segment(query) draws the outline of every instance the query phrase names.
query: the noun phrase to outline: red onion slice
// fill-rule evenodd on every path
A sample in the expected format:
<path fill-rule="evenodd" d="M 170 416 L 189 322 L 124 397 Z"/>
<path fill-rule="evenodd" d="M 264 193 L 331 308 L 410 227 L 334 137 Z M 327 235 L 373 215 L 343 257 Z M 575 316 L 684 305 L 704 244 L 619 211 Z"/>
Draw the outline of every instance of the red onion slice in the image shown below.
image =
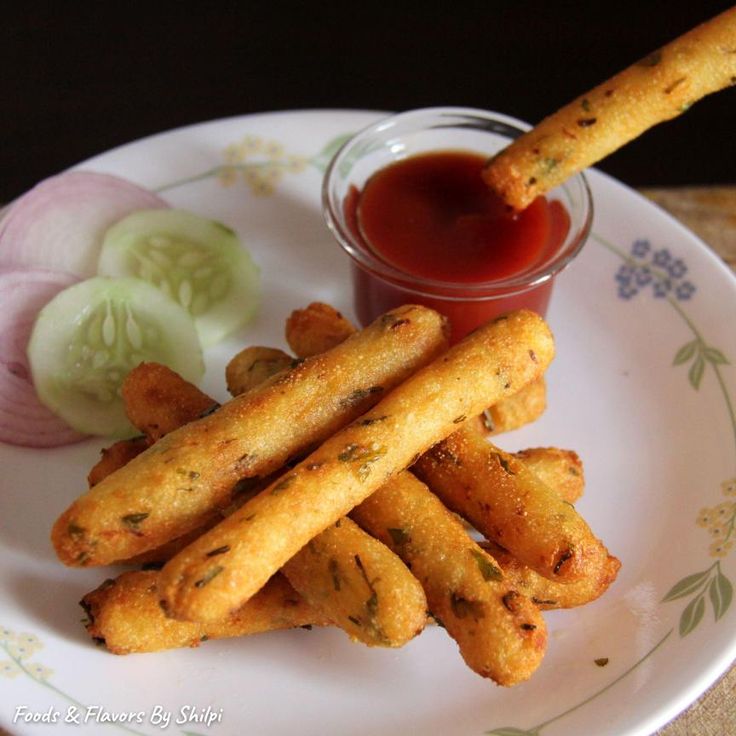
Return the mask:
<path fill-rule="evenodd" d="M 26 347 L 35 321 L 41 308 L 60 291 L 75 283 L 79 279 L 68 274 L 35 269 L 6 269 L 0 269 L 0 360 L 0 442 L 31 447 L 53 447 L 76 442 L 86 437 L 74 430 L 39 402 L 31 380 L 31 373 L 26 354 Z"/>
<path fill-rule="evenodd" d="M 135 210 L 167 208 L 168 204 L 157 195 L 124 179 L 105 174 L 83 171 L 71 171 L 44 180 L 18 199 L 0 221 L 0 267 L 41 268 L 73 274 L 84 278 L 95 274 L 104 232 L 114 223 Z"/>

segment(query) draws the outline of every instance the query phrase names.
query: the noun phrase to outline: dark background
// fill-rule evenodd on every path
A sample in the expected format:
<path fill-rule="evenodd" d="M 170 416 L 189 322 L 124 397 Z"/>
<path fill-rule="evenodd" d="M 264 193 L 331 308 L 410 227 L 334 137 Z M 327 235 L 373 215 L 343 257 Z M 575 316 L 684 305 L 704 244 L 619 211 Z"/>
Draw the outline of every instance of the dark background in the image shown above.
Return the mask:
<path fill-rule="evenodd" d="M 199 2 L 195 4 L 34 2 L 17 1 L 4 11 L 0 24 L 0 201 L 8 201 L 38 180 L 101 151 L 155 132 L 219 117 L 280 109 L 343 108 L 394 110 L 449 104 L 494 109 L 533 122 L 701 21 L 729 7 L 729 3 L 708 1 L 619 3 L 509 2 L 446 2 L 436 11 L 433 4 L 364 2 L 310 3 Z M 633 186 L 736 183 L 736 87 L 704 99 L 679 119 L 655 128 L 602 163 L 601 168 Z"/>

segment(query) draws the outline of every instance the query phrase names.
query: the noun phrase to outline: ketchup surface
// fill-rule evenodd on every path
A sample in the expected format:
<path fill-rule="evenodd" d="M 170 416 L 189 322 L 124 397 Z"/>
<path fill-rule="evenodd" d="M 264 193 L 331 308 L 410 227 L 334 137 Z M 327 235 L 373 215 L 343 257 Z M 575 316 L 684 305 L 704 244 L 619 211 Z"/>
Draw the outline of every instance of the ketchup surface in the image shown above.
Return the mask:
<path fill-rule="evenodd" d="M 481 173 L 487 158 L 473 153 L 461 151 L 445 151 L 414 156 L 397 162 L 379 171 L 369 179 L 360 195 L 357 210 L 358 227 L 365 242 L 382 260 L 406 273 L 434 280 L 475 283 L 497 280 L 515 276 L 538 264 L 560 242 L 558 231 L 569 226 L 564 209 L 556 202 L 552 204 L 540 197 L 518 215 L 513 216 L 483 181 Z"/>
<path fill-rule="evenodd" d="M 560 203 L 540 197 L 521 213 L 512 214 L 483 181 L 481 173 L 487 159 L 481 155 L 464 151 L 441 151 L 413 156 L 394 163 L 372 175 L 360 191 L 352 190 L 345 201 L 346 217 L 353 232 L 375 257 L 411 277 L 472 285 L 503 280 L 524 274 L 546 260 L 562 243 L 570 227 L 570 216 Z M 357 316 L 364 322 L 401 303 L 420 302 L 439 310 L 450 317 L 455 341 L 482 322 L 510 309 L 526 306 L 544 314 L 551 290 L 551 282 L 526 292 L 482 301 L 462 299 L 463 291 L 455 292 L 456 300 L 443 300 L 441 290 L 434 296 L 419 297 L 363 271 L 355 274 Z"/>

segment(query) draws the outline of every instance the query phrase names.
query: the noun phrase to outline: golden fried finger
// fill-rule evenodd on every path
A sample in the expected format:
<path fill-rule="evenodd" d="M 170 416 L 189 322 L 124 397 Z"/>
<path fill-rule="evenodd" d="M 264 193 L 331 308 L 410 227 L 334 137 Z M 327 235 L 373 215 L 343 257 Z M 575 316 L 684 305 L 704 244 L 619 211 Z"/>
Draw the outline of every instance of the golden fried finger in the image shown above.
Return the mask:
<path fill-rule="evenodd" d="M 426 597 L 419 583 L 397 556 L 384 545 L 365 533 L 348 518 L 342 518 L 312 539 L 282 567 L 282 571 L 297 591 L 318 610 L 354 639 L 370 646 L 400 647 L 421 631 L 426 623 Z M 227 379 L 229 389 L 234 396 L 254 386 L 249 375 L 245 381 Z M 257 371 L 264 381 L 278 370 L 278 361 L 264 361 Z M 264 348 L 251 349 L 247 360 L 240 358 L 234 372 L 248 371 L 248 360 L 263 354 Z M 331 344 L 326 340 L 312 341 L 327 350 L 344 340 Z M 308 319 L 299 323 L 309 324 Z M 179 545 L 176 552 L 184 547 Z"/>
<path fill-rule="evenodd" d="M 538 478 L 520 459 L 493 446 L 475 432 L 461 430 L 436 445 L 416 463 L 414 470 L 449 508 L 465 518 L 484 536 L 507 549 L 517 558 L 541 575 L 560 582 L 570 582 L 597 575 L 599 568 L 607 564 L 609 554 L 602 542 L 595 537 L 585 521 L 574 508 Z"/>
<path fill-rule="evenodd" d="M 371 646 L 401 646 L 421 631 L 426 621 L 426 598 L 420 585 L 397 556 L 384 545 L 369 536 L 348 519 L 343 519 L 320 534 L 290 560 L 284 568 L 289 580 L 305 599 L 316 605 L 325 617 L 343 629 L 353 638 Z M 215 511 L 208 522 L 189 533 L 130 559 L 127 563 L 147 564 L 164 563 L 222 519 L 225 514 Z M 261 382 L 279 370 L 278 361 L 264 360 L 256 371 L 248 371 L 248 365 L 268 355 L 268 349 L 256 348 L 243 351 L 250 357 L 245 361 L 241 352 L 232 377 L 242 369 L 248 376 L 245 381 L 231 381 L 231 390 L 248 390 L 255 387 L 253 375 L 260 374 Z M 148 405 L 140 403 L 139 418 L 145 424 L 148 419 L 146 412 L 171 429 L 175 420 L 186 423 L 187 417 L 174 405 L 171 417 L 166 414 L 167 407 L 153 400 Z M 178 392 L 186 405 L 187 394 L 200 391 L 176 374 L 167 375 L 168 387 L 175 388 L 178 379 Z M 236 507 L 248 499 L 240 494 Z M 250 496 L 255 495 L 260 484 L 255 485 Z M 141 366 L 140 371 L 144 372 L 147 366 Z"/>
<path fill-rule="evenodd" d="M 471 423 L 476 425 L 479 431 L 487 436 L 493 436 L 514 430 L 534 421 L 542 415 L 546 408 L 546 382 L 543 376 L 537 380 L 530 383 L 511 396 L 494 404 L 485 410 Z"/>
<path fill-rule="evenodd" d="M 514 685 L 529 678 L 541 662 L 546 646 L 546 628 L 539 610 L 501 571 L 493 558 L 479 547 L 469 536 L 456 516 L 447 510 L 425 485 L 407 471 L 395 476 L 353 510 L 352 516 L 360 525 L 395 551 L 407 564 L 423 585 L 431 614 L 438 619 L 455 640 L 466 663 L 477 673 L 505 686 Z"/>
<path fill-rule="evenodd" d="M 150 443 L 147 437 L 136 437 L 125 440 L 121 440 L 102 450 L 100 459 L 91 469 L 87 477 L 89 487 L 94 486 L 106 477 L 126 464 L 149 447 Z"/>
<path fill-rule="evenodd" d="M 310 304 L 307 308 L 294 311 L 286 323 L 286 337 L 295 354 L 301 358 L 309 357 L 329 349 L 340 343 L 355 331 L 354 327 L 339 311 L 328 305 L 319 302 Z M 537 419 L 546 410 L 546 385 L 544 377 L 529 384 L 513 395 L 501 400 L 474 419 L 468 422 L 477 425 L 479 431 L 489 436 L 514 430 Z"/>
<path fill-rule="evenodd" d="M 282 570 L 292 585 L 307 601 L 355 639 L 371 646 L 397 647 L 402 646 L 422 630 L 426 622 L 427 602 L 423 588 L 401 560 L 385 545 L 367 534 L 348 518 L 342 518 L 316 536 L 283 566 Z"/>
<path fill-rule="evenodd" d="M 297 355 L 305 357 L 340 343 L 354 328 L 338 311 L 327 305 L 315 303 L 304 309 L 295 311 L 286 323 L 286 339 Z M 546 409 L 546 385 L 543 377 L 522 389 L 516 394 L 485 410 L 477 420 L 468 420 L 467 427 L 474 423 L 482 434 L 493 434 L 515 429 L 537 418 Z M 468 628 L 475 630 L 479 625 L 471 619 L 459 620 L 454 616 L 448 631 L 458 641 L 461 651 L 472 668 L 488 676 L 493 671 L 493 679 L 508 679 L 508 674 L 500 674 L 499 667 L 490 663 L 498 660 L 505 647 L 492 651 L 500 643 L 493 635 L 481 637 L 482 643 L 477 642 L 474 632 L 468 636 Z M 415 575 L 418 569 L 428 568 L 428 575 L 419 575 L 428 597 L 448 590 L 446 572 L 463 569 L 463 556 L 459 558 L 453 549 L 439 551 L 428 545 L 414 545 L 411 567 Z M 373 510 L 373 518 L 381 512 L 411 518 L 413 508 L 400 494 L 391 492 L 391 481 L 354 510 L 355 518 L 362 523 L 368 519 L 359 510 L 368 504 Z M 543 646 L 527 657 L 522 667 L 515 662 L 512 669 L 523 679 L 537 666 L 544 648 Z M 461 530 L 462 550 L 467 550 L 468 543 L 474 545 L 455 518 L 443 509 L 437 528 L 442 528 L 445 517 L 449 516 L 451 521 L 445 522 L 458 538 L 457 529 Z M 378 536 L 409 562 L 399 549 L 383 536 L 379 525 Z M 479 627 L 483 629 L 494 625 L 490 618 Z M 376 535 L 376 526 L 361 525 Z M 540 452 L 539 463 L 544 467 L 545 459 L 544 454 Z M 435 564 L 431 557 L 438 554 L 440 562 Z M 444 613 L 437 609 L 436 614 L 445 618 Z M 471 567 L 470 574 L 471 580 L 475 571 Z M 383 502 L 389 505 L 383 509 Z"/>
<path fill-rule="evenodd" d="M 88 485 L 92 487 L 137 456 L 163 435 L 199 417 L 203 412 L 217 406 L 217 402 L 209 397 L 166 366 L 153 362 L 140 364 L 128 374 L 123 384 L 122 392 L 127 416 L 137 428 L 146 431 L 147 435 L 119 441 L 101 451 L 101 458 L 88 475 Z"/>
<path fill-rule="evenodd" d="M 128 373 L 122 384 L 122 392 L 126 413 L 132 424 L 147 436 L 151 442 L 155 442 L 170 432 L 216 408 L 218 403 L 166 366 L 156 363 L 150 362 L 141 364 Z"/>
<path fill-rule="evenodd" d="M 285 335 L 287 342 L 296 355 L 300 357 L 308 357 L 322 353 L 341 343 L 351 335 L 355 330 L 354 326 L 338 311 L 329 305 L 315 301 L 303 309 L 293 311 L 287 320 L 285 330 Z"/>
<path fill-rule="evenodd" d="M 483 553 L 468 536 L 455 516 L 449 513 L 424 485 L 406 473 L 401 473 L 353 510 L 352 515 L 365 528 L 383 541 L 405 560 L 422 583 L 434 614 L 442 619 L 450 635 L 455 638 L 466 661 L 476 672 L 507 685 L 526 679 L 540 663 L 544 649 L 544 626 L 540 616 L 527 601 L 519 604 L 517 614 L 497 605 L 502 596 L 495 596 L 484 579 L 479 586 L 478 560 L 485 559 Z M 297 355 L 308 355 L 336 344 L 352 326 L 335 310 L 325 305 L 314 304 L 293 314 L 287 324 L 287 339 Z M 546 407 L 546 389 L 543 377 L 486 411 L 475 422 L 482 433 L 509 431 L 537 418 Z M 463 593 L 465 600 L 477 601 L 484 614 L 483 622 L 467 616 L 459 617 L 452 607 L 448 592 L 453 586 L 469 588 L 479 595 Z M 505 625 L 522 610 L 529 614 L 524 629 L 517 630 L 517 640 L 510 644 L 505 638 L 515 628 Z M 548 460 L 542 450 L 534 457 L 543 468 Z M 485 601 L 490 595 L 492 599 L 489 612 L 496 615 L 485 616 Z M 412 541 L 410 549 L 405 543 L 410 537 Z M 502 624 L 496 620 L 500 612 Z"/>
<path fill-rule="evenodd" d="M 399 471 L 411 465 L 420 454 L 484 408 L 543 375 L 554 354 L 553 338 L 542 318 L 532 312 L 522 311 L 509 314 L 485 325 L 399 385 L 366 414 L 328 439 L 314 452 L 283 477 L 168 562 L 160 577 L 160 595 L 171 616 L 187 620 L 219 620 L 254 594 L 269 577 L 312 538 L 332 524 Z M 392 312 L 384 323 L 387 330 L 398 326 L 408 318 Z M 214 560 L 207 556 L 214 549 L 226 547 L 228 551 Z"/>
<path fill-rule="evenodd" d="M 226 377 L 227 389 L 232 396 L 240 395 L 255 387 L 260 385 L 268 378 L 284 369 L 291 367 L 294 363 L 294 359 L 283 351 L 273 348 L 253 346 L 243 349 L 231 359 L 226 367 Z"/>
<path fill-rule="evenodd" d="M 541 609 L 571 608 L 589 603 L 601 596 L 615 580 L 622 563 L 617 558 L 609 555 L 603 564 L 597 566 L 593 574 L 571 583 L 562 583 L 551 580 L 540 575 L 527 566 L 523 564 L 506 550 L 491 542 L 485 541 L 480 545 L 489 552 L 500 566 L 508 583 L 527 596 Z"/>
<path fill-rule="evenodd" d="M 241 636 L 297 627 L 329 625 L 329 621 L 307 604 L 281 575 L 276 575 L 246 604 L 226 619 L 208 625 L 175 621 L 166 617 L 160 607 L 156 590 L 158 571 L 130 571 L 106 582 L 85 596 L 80 603 L 87 614 L 86 628 L 89 634 L 114 654 L 142 653 L 182 647 L 196 647 L 206 640 Z"/>
<path fill-rule="evenodd" d="M 585 482 L 583 464 L 581 459 L 575 451 L 552 447 L 527 448 L 513 454 L 522 461 L 531 472 L 558 495 L 564 501 L 573 505 L 583 495 Z"/>
<path fill-rule="evenodd" d="M 571 176 L 603 158 L 656 124 L 678 116 L 700 98 L 734 84 L 736 75 L 736 8 L 731 8 L 678 38 L 596 87 L 545 119 L 490 160 L 484 171 L 484 180 L 515 210 L 524 209 L 538 196 L 558 186 Z"/>
<path fill-rule="evenodd" d="M 222 520 L 223 514 L 214 511 L 210 517 L 200 526 L 181 536 L 163 543 L 156 547 L 129 558 L 117 561 L 116 564 L 156 568 L 160 568 L 166 562 L 191 543 Z"/>
<path fill-rule="evenodd" d="M 52 540 L 60 561 L 72 566 L 100 565 L 132 557 L 197 528 L 211 511 L 229 506 L 238 480 L 268 475 L 283 466 L 292 457 L 313 447 L 375 404 L 380 397 L 439 354 L 446 346 L 446 323 L 440 315 L 426 308 L 410 305 L 393 310 L 327 353 L 307 360 L 256 389 L 229 401 L 214 413 L 173 431 L 77 499 L 58 519 L 52 531 Z"/>
<path fill-rule="evenodd" d="M 543 610 L 557 608 L 570 608 L 586 604 L 601 596 L 615 580 L 621 565 L 618 559 L 610 555 L 605 562 L 594 569 L 592 574 L 572 583 L 561 583 L 543 577 L 522 563 L 506 550 L 492 542 L 485 540 L 479 544 L 490 553 L 502 569 L 506 580 L 527 596 Z M 575 452 L 556 448 L 531 448 L 513 454 L 518 458 L 564 500 L 571 503 L 582 494 L 584 481 L 582 463 Z"/>

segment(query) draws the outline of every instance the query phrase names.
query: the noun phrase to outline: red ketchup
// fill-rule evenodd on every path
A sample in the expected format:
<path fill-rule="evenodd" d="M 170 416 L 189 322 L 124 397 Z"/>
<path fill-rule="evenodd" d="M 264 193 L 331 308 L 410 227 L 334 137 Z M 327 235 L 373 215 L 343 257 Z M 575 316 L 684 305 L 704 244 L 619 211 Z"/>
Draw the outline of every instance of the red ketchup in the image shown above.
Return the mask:
<path fill-rule="evenodd" d="M 521 213 L 512 214 L 484 183 L 480 174 L 487 159 L 478 154 L 461 151 L 444 151 L 413 156 L 396 162 L 370 176 L 361 192 L 353 186 L 344 203 L 347 222 L 354 236 L 376 259 L 396 270 L 389 281 L 361 268 L 353 268 L 356 313 L 364 325 L 382 313 L 402 303 L 423 303 L 450 317 L 453 343 L 481 324 L 504 312 L 524 306 L 544 315 L 551 295 L 552 279 L 531 288 L 515 287 L 515 293 L 507 293 L 493 282 L 521 279 L 552 257 L 564 240 L 570 228 L 570 217 L 561 203 L 540 197 Z"/>

